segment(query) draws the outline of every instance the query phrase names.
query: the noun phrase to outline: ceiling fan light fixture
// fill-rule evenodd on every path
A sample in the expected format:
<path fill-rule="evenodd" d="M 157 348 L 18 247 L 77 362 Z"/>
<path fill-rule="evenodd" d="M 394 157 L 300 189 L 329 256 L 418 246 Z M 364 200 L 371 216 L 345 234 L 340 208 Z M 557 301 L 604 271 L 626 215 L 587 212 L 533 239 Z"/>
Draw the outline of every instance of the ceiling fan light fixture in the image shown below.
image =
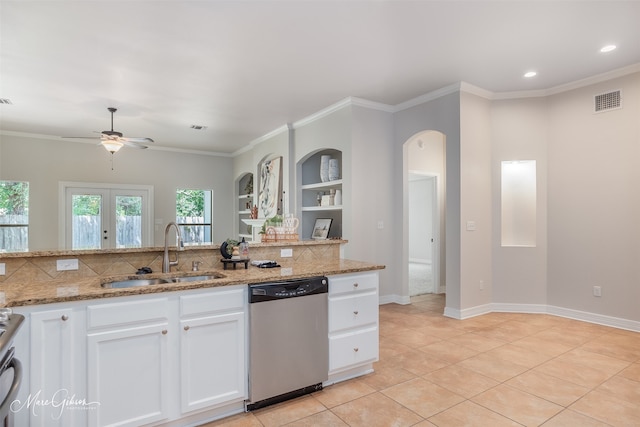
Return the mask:
<path fill-rule="evenodd" d="M 114 153 L 118 151 L 122 148 L 124 144 L 118 141 L 114 140 L 105 140 L 100 143 L 104 146 L 106 150 L 113 154 Z"/>

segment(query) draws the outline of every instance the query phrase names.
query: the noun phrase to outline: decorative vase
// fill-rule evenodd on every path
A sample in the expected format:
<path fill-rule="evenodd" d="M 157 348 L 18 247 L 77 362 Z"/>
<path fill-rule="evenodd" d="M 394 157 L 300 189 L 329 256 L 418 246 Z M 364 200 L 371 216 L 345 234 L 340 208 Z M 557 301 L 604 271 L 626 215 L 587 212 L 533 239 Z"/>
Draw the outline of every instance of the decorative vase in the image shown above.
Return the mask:
<path fill-rule="evenodd" d="M 323 155 L 321 156 L 320 169 L 320 174 L 321 182 L 325 182 L 329 181 L 329 165 L 330 159 L 331 159 L 329 155 Z"/>
<path fill-rule="evenodd" d="M 342 205 L 342 192 L 340 189 L 336 189 L 334 198 L 334 202 L 336 206 L 338 206 Z"/>
<path fill-rule="evenodd" d="M 338 180 L 340 177 L 340 173 L 339 168 L 338 159 L 330 159 L 329 162 L 329 167 L 328 171 L 329 181 L 331 181 Z"/>

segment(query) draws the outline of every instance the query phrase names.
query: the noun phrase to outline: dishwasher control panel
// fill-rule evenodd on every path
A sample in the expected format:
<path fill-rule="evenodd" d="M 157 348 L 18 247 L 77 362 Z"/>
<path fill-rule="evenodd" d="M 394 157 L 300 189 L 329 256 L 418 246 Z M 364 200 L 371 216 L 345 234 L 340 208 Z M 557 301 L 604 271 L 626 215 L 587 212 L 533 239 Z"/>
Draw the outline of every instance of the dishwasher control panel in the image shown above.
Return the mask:
<path fill-rule="evenodd" d="M 252 303 L 279 299 L 300 297 L 310 295 L 328 292 L 328 279 L 325 277 L 315 277 L 313 278 L 260 284 L 250 285 L 249 302 Z"/>

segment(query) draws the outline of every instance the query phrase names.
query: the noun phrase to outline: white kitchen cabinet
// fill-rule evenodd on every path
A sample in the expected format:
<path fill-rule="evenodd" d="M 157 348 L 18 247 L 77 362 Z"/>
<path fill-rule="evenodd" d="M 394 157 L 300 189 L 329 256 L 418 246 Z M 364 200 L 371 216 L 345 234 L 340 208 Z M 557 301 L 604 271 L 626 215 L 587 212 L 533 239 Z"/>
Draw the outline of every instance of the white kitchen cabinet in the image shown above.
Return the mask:
<path fill-rule="evenodd" d="M 360 375 L 371 370 L 372 363 L 378 360 L 379 354 L 378 303 L 378 272 L 373 272 L 360 273 L 334 276 L 329 277 L 329 367 L 330 381 L 333 375 L 334 381 Z"/>
<path fill-rule="evenodd" d="M 180 297 L 180 366 L 181 388 L 181 411 L 184 413 L 233 401 L 243 401 L 247 396 L 247 388 L 245 316 L 246 293 L 245 288 L 230 290 L 222 290 L 205 294 L 188 295 Z"/>
<path fill-rule="evenodd" d="M 39 401 L 57 402 L 53 404 L 34 405 L 30 408 L 22 408 L 30 414 L 30 426 L 86 426 L 86 411 L 72 409 L 58 404 L 74 398 L 81 398 L 85 396 L 84 384 L 81 380 L 83 371 L 84 311 L 71 308 L 52 309 L 30 313 L 30 359 L 28 363 L 29 375 L 29 386 L 32 398 L 36 396 Z"/>
<path fill-rule="evenodd" d="M 92 402 L 98 402 L 98 406 L 88 414 L 88 425 L 93 426 L 117 425 L 122 426 L 137 426 L 165 419 L 169 416 L 168 406 L 169 387 L 168 376 L 170 371 L 168 338 L 169 328 L 169 302 L 167 298 L 152 298 L 145 300 L 98 304 L 87 306 L 87 319 L 88 333 L 87 337 L 88 399 Z"/>

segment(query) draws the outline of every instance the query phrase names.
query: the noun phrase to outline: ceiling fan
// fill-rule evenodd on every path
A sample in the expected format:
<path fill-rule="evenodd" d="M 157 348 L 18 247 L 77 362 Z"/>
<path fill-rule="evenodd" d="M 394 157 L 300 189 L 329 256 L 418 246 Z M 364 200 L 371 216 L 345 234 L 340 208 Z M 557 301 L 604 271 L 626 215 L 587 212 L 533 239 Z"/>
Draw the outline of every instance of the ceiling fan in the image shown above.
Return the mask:
<path fill-rule="evenodd" d="M 124 137 L 122 133 L 114 130 L 113 125 L 113 116 L 117 109 L 113 107 L 109 107 L 108 110 L 111 114 L 111 130 L 106 130 L 101 132 L 100 140 L 101 140 L 100 144 L 108 151 L 113 154 L 125 145 L 132 148 L 145 149 L 149 147 L 143 144 L 154 142 L 153 139 L 145 137 Z M 83 137 L 66 137 L 69 138 L 85 138 Z"/>

